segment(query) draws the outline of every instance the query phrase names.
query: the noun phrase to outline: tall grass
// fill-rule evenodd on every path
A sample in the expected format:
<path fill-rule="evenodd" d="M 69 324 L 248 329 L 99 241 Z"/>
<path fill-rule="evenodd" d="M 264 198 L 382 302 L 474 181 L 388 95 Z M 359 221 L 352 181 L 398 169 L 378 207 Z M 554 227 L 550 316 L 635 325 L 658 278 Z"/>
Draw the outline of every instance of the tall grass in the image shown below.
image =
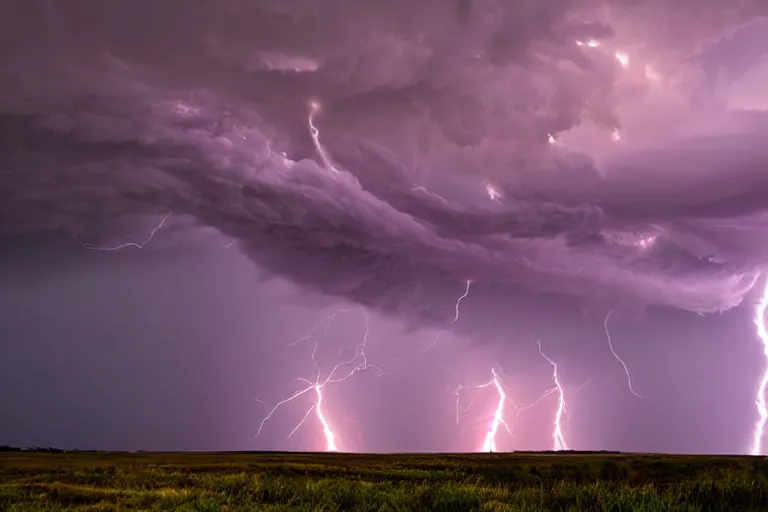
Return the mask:
<path fill-rule="evenodd" d="M 702 457 L 584 454 L 540 455 L 529 454 L 453 455 L 223 454 L 200 454 L 0 453 L 0 512 L 133 510 L 224 511 L 255 510 L 278 511 L 613 511 L 747 511 L 768 510 L 768 463 L 762 458 L 738 457 Z"/>

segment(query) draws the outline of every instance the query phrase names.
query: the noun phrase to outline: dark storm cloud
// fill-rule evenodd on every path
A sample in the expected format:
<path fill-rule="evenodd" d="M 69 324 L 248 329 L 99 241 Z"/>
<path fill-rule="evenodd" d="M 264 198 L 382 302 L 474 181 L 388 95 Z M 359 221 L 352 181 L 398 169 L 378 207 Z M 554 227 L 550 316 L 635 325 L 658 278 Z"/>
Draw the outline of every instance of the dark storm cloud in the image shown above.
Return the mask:
<path fill-rule="evenodd" d="M 321 293 L 346 297 L 413 322 L 443 322 L 453 316 L 452 303 L 470 279 L 478 304 L 528 291 L 598 299 L 617 297 L 705 312 L 731 308 L 751 289 L 768 248 L 748 243 L 767 228 L 760 214 L 768 202 L 764 115 L 733 116 L 724 130 L 620 153 L 601 165 L 571 150 L 547 145 L 547 138 L 589 121 L 607 130 L 623 125 L 618 112 L 620 67 L 610 53 L 585 51 L 574 42 L 591 38 L 612 41 L 615 24 L 653 32 L 677 19 L 658 2 L 653 9 L 617 6 L 606 18 L 593 2 L 422 1 L 317 2 L 284 0 L 271 2 L 148 2 L 102 3 L 8 2 L 3 9 L 4 66 L 0 72 L 0 215 L 3 231 L 19 232 L 62 227 L 81 237 L 110 238 L 120 218 L 150 214 L 186 215 L 239 241 L 243 251 L 262 266 Z M 754 16 L 760 3 L 709 2 L 687 20 L 681 52 L 690 56 L 698 41 L 713 40 Z M 323 103 L 315 119 L 323 141 L 341 173 L 324 167 L 314 151 L 307 124 L 309 100 Z M 494 202 L 484 195 L 485 182 L 504 194 Z M 643 249 L 640 235 L 657 234 L 658 242 Z M 719 25 L 707 9 L 726 9 Z"/>

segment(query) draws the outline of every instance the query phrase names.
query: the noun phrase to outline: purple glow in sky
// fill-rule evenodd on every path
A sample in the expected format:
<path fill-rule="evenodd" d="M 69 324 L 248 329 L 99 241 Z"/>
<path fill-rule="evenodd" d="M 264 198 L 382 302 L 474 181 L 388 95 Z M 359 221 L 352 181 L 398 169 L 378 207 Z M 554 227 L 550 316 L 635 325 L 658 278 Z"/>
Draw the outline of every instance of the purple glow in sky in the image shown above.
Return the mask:
<path fill-rule="evenodd" d="M 653 451 L 763 453 L 765 424 L 764 271 L 768 258 L 768 20 L 768 4 L 760 0 L 643 1 L 375 0 L 282 0 L 203 2 L 61 2 L 12 0 L 0 6 L 0 194 L 0 387 L 16 391 L 0 399 L 12 419 L 0 425 L 0 443 L 131 449 L 338 449 L 344 451 L 451 451 L 571 448 Z M 455 423 L 453 392 L 474 382 L 489 382 Z M 325 320 L 339 310 L 362 311 Z M 309 330 L 305 343 L 289 341 Z"/>

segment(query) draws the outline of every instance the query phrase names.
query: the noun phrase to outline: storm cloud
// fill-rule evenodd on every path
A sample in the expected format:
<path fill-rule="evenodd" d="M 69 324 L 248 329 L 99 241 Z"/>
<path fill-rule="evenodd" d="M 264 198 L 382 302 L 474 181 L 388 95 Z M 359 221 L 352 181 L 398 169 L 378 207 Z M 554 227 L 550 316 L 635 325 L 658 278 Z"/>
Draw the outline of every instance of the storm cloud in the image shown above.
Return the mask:
<path fill-rule="evenodd" d="M 261 267 L 320 294 L 345 298 L 414 324 L 444 324 L 453 317 L 453 304 L 470 280 L 474 299 L 535 307 L 523 294 L 559 294 L 578 302 L 618 300 L 710 313 L 736 307 L 755 283 L 768 255 L 768 243 L 759 240 L 768 231 L 767 112 L 728 110 L 712 88 L 701 59 L 716 44 L 766 13 L 763 1 L 615 2 L 609 11 L 593 0 L 547 2 L 518 0 L 336 1 L 265 0 L 257 2 L 81 2 L 75 5 L 41 1 L 6 2 L 0 15 L 3 51 L 0 84 L 0 230 L 11 234 L 62 228 L 78 239 L 108 244 L 114 237 L 148 232 L 168 213 L 220 231 Z M 319 155 L 310 131 L 310 114 L 329 162 Z"/>

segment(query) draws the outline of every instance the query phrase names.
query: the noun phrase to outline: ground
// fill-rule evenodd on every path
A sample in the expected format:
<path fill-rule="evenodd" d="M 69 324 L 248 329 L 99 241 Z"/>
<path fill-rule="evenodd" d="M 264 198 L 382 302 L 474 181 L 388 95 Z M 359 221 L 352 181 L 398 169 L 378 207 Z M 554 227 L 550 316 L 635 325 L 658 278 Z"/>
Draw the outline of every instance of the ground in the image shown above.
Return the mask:
<path fill-rule="evenodd" d="M 140 510 L 221 511 L 259 510 L 270 511 L 422 511 L 669 511 L 730 510 L 742 512 L 768 509 L 768 460 L 761 457 L 674 456 L 600 453 L 421 454 L 393 455 L 281 453 L 127 453 L 79 452 L 53 453 L 12 452 L 0 454 L 0 512 Z"/>

